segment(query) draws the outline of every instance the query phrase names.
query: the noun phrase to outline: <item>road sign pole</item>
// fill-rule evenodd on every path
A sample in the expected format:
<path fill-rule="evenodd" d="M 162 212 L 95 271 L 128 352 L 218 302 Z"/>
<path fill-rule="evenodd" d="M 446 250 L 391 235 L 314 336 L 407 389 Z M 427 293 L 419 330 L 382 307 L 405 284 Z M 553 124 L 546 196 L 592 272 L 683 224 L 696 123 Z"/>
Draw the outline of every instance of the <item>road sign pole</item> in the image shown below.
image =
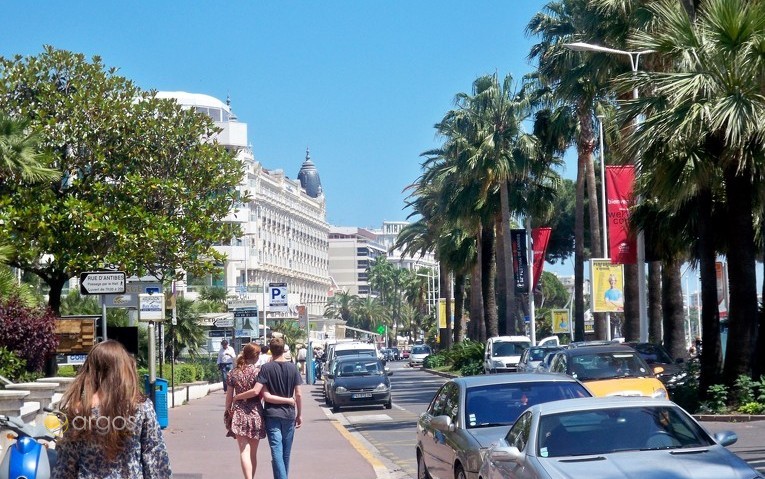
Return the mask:
<path fill-rule="evenodd" d="M 106 341 L 108 339 L 107 336 L 107 311 L 106 304 L 102 295 L 101 297 L 100 295 L 102 307 L 102 341 Z"/>

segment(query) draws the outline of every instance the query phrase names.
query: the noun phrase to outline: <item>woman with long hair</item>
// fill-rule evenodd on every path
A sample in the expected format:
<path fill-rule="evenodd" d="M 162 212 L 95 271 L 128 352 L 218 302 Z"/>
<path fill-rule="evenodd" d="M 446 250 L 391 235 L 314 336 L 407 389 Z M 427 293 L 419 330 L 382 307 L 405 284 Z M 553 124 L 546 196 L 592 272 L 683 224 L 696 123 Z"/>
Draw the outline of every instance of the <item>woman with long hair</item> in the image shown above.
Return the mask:
<path fill-rule="evenodd" d="M 163 479 L 171 477 L 169 458 L 152 402 L 140 393 L 135 361 L 119 342 L 107 339 L 93 347 L 73 382 L 61 399 L 59 409 L 65 414 L 67 421 L 63 435 L 57 446 L 58 458 L 53 473 L 53 479 L 96 479 L 141 478 Z"/>
<path fill-rule="evenodd" d="M 295 405 L 294 399 L 276 396 L 264 389 L 262 394 L 246 400 L 233 401 L 233 395 L 246 391 L 255 387 L 260 369 L 257 365 L 260 354 L 260 346 L 250 343 L 245 345 L 237 359 L 235 368 L 227 376 L 228 386 L 226 393 L 226 425 L 229 430 L 227 435 L 236 438 L 239 448 L 241 466 L 245 479 L 253 479 L 257 468 L 257 451 L 260 439 L 266 438 L 266 432 L 261 399 L 271 403 Z"/>

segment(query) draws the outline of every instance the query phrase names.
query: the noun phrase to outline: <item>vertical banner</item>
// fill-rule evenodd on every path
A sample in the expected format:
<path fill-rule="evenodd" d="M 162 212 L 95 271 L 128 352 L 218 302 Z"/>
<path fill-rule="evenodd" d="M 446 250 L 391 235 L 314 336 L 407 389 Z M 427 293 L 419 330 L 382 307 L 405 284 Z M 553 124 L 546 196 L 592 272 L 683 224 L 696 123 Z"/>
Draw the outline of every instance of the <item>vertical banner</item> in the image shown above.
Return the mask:
<path fill-rule="evenodd" d="M 727 277 L 727 264 L 722 262 L 716 262 L 716 276 L 717 296 L 719 315 L 720 319 L 728 318 L 728 293 L 727 289 L 728 284 Z"/>
<path fill-rule="evenodd" d="M 447 327 L 446 314 L 446 298 L 439 298 L 438 315 L 438 324 L 440 329 L 444 329 Z M 454 327 L 454 299 L 450 299 L 450 313 L 449 317 L 451 320 L 452 327 Z"/>
<path fill-rule="evenodd" d="M 544 258 L 551 234 L 551 228 L 549 227 L 532 228 L 532 239 L 533 261 L 533 279 L 532 290 L 536 289 L 538 283 L 542 273 L 544 265 Z"/>
<path fill-rule="evenodd" d="M 612 264 L 610 259 L 591 259 L 591 267 L 592 311 L 597 313 L 604 312 L 623 312 L 624 308 L 623 279 L 623 265 L 619 264 Z"/>
<path fill-rule="evenodd" d="M 566 334 L 570 333 L 569 311 L 566 309 L 551 309 L 552 321 L 552 334 Z"/>
<path fill-rule="evenodd" d="M 526 229 L 511 229 L 512 260 L 514 268 L 515 292 L 520 294 L 529 292 L 529 278 L 526 241 Z"/>
<path fill-rule="evenodd" d="M 307 307 L 306 305 L 298 305 L 297 308 L 299 324 L 300 328 L 308 333 L 306 337 L 310 336 L 309 331 L 309 323 Z"/>
<path fill-rule="evenodd" d="M 613 264 L 635 264 L 637 257 L 637 243 L 635 235 L 629 231 L 629 209 L 633 202 L 634 166 L 628 165 L 624 166 L 606 166 L 606 188 L 609 244 L 610 259 Z"/>

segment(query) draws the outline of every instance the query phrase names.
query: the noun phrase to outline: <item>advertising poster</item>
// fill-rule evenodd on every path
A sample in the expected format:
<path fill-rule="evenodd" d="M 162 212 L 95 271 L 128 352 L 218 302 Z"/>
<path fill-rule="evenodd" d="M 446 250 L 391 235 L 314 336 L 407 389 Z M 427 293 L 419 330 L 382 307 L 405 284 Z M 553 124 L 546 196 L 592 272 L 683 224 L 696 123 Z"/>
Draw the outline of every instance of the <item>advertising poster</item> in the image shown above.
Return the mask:
<path fill-rule="evenodd" d="M 609 259 L 591 259 L 591 266 L 592 296 L 592 311 L 597 313 L 602 312 L 623 312 L 624 308 L 624 299 L 623 288 L 624 284 L 623 265 L 619 264 L 612 264 Z"/>
<path fill-rule="evenodd" d="M 722 262 L 716 262 L 716 274 L 717 296 L 718 306 L 720 319 L 728 318 L 728 302 L 727 279 L 727 264 Z"/>
<path fill-rule="evenodd" d="M 571 326 L 569 316 L 569 311 L 566 309 L 551 309 L 552 321 L 552 334 L 570 334 L 571 330 Z"/>
<path fill-rule="evenodd" d="M 544 265 L 544 258 L 551 234 L 551 228 L 549 227 L 532 228 L 533 271 L 533 284 L 532 289 L 536 288 L 542 273 Z"/>
<path fill-rule="evenodd" d="M 636 238 L 629 230 L 629 220 L 630 214 L 629 209 L 633 202 L 634 166 L 629 165 L 625 166 L 606 166 L 606 186 L 609 250 L 611 262 L 615 264 L 635 264 L 637 257 L 637 243 Z"/>
<path fill-rule="evenodd" d="M 511 239 L 513 264 L 515 279 L 515 292 L 518 294 L 529 293 L 529 282 L 528 259 L 526 240 L 526 229 L 511 229 Z"/>
<path fill-rule="evenodd" d="M 438 322 L 439 328 L 444 329 L 447 327 L 446 320 L 446 298 L 439 298 L 438 317 Z M 454 316 L 454 298 L 450 302 L 450 317 L 453 326 Z"/>

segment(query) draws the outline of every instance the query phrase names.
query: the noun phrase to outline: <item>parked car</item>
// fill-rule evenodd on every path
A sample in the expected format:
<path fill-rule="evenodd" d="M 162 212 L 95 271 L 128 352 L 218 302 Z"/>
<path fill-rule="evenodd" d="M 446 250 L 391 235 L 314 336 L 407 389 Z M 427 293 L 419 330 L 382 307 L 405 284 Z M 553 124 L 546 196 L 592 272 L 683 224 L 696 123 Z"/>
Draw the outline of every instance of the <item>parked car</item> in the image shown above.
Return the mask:
<path fill-rule="evenodd" d="M 523 352 L 517 365 L 517 372 L 536 372 L 539 366 L 546 355 L 564 349 L 559 346 L 535 346 L 527 349 Z"/>
<path fill-rule="evenodd" d="M 429 355 L 433 353 L 430 347 L 426 345 L 416 345 L 412 347 L 409 357 L 409 367 L 422 366 L 424 359 Z"/>
<path fill-rule="evenodd" d="M 486 374 L 506 372 L 515 372 L 523 351 L 531 346 L 531 341 L 529 337 L 523 336 L 496 336 L 488 339 L 485 346 L 484 357 L 484 371 Z M 558 346 L 560 339 L 556 336 L 550 336 L 540 341 L 537 346 L 552 345 Z"/>
<path fill-rule="evenodd" d="M 485 451 L 479 475 L 479 479 L 508 478 L 543 479 L 556 478 L 583 479 L 601 479 L 623 477 L 646 479 L 751 479 L 763 476 L 724 447 L 737 442 L 737 435 L 731 431 L 715 433 L 712 437 L 685 411 L 670 401 L 644 398 L 592 398 L 566 400 L 539 404 L 525 411 L 501 440 Z"/>
<path fill-rule="evenodd" d="M 557 350 L 555 351 L 549 352 L 544 356 L 543 360 L 539 363 L 537 367 L 536 372 L 550 372 L 550 367 L 552 360 L 555 356 Z"/>
<path fill-rule="evenodd" d="M 399 349 L 400 348 L 394 347 L 389 349 L 393 352 L 393 360 L 396 361 L 400 360 L 401 359 L 401 355 Z"/>
<path fill-rule="evenodd" d="M 636 351 L 630 347 L 622 344 L 611 344 L 613 345 L 587 346 L 565 349 L 557 352 L 551 363 L 550 371 L 567 374 L 583 382 L 588 389 L 596 396 L 644 396 L 667 399 L 668 395 L 665 387 L 655 376 L 664 370 L 659 366 L 650 368 Z"/>
<path fill-rule="evenodd" d="M 330 390 L 332 386 L 333 379 L 329 376 L 339 358 L 354 356 L 359 356 L 370 357 L 378 359 L 378 352 L 376 346 L 372 344 L 361 342 L 343 342 L 335 345 L 332 356 L 327 362 L 323 371 L 323 387 L 326 405 L 331 405 L 330 396 Z"/>
<path fill-rule="evenodd" d="M 455 378 L 448 381 L 438 390 L 424 413 L 420 415 L 417 425 L 416 450 L 418 478 L 461 479 L 476 479 L 480 464 L 480 451 L 504 436 L 512 423 L 531 405 L 556 400 L 591 396 L 590 392 L 578 381 L 568 376 L 556 374 L 519 374 L 484 375 Z"/>
<path fill-rule="evenodd" d="M 409 359 L 410 355 L 410 350 L 408 349 L 404 349 L 401 351 L 401 355 L 402 359 Z"/>
<path fill-rule="evenodd" d="M 391 385 L 388 377 L 391 373 L 389 369 L 384 367 L 383 362 L 375 357 L 362 355 L 338 357 L 328 377 L 331 382 L 328 402 L 332 407 L 333 412 L 339 412 L 341 407 L 356 406 L 381 405 L 388 409 L 392 408 L 391 395 Z"/>
<path fill-rule="evenodd" d="M 688 374 L 684 358 L 679 358 L 673 359 L 664 347 L 658 344 L 645 342 L 630 342 L 626 344 L 634 348 L 646 362 L 650 367 L 661 366 L 663 370 L 657 377 L 663 382 L 668 389 L 684 384 Z"/>

